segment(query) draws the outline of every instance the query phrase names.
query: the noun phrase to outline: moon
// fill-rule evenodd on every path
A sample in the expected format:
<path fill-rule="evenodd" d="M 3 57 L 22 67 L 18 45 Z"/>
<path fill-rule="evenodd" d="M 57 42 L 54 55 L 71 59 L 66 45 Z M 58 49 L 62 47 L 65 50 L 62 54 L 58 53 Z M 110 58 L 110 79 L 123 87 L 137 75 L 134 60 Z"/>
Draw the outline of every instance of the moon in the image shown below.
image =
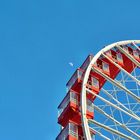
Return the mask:
<path fill-rule="evenodd" d="M 71 62 L 69 62 L 69 65 L 72 67 L 75 65 Z"/>

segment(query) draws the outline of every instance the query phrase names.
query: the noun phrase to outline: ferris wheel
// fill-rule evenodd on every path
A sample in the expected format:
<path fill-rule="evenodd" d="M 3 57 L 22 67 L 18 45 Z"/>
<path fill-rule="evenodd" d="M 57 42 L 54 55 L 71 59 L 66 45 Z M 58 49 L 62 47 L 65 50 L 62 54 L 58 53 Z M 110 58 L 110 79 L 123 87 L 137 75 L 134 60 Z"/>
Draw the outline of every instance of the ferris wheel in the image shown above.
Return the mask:
<path fill-rule="evenodd" d="M 58 119 L 58 123 L 62 126 L 59 134 L 55 140 L 103 140 L 101 139 L 110 140 L 140 140 L 140 76 L 140 40 L 128 40 L 114 43 L 105 47 L 94 56 L 89 55 L 80 68 L 77 69 L 70 79 L 67 84 L 67 93 L 66 95 L 58 107 L 59 111 Z"/>

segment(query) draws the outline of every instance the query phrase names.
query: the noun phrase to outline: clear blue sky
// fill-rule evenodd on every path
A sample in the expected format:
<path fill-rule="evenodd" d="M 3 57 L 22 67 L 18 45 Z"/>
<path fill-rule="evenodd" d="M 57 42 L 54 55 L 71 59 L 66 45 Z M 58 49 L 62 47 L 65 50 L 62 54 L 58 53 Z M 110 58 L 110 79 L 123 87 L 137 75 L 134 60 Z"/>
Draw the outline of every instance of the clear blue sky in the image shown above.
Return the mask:
<path fill-rule="evenodd" d="M 140 12 L 139 8 L 140 2 L 139 0 L 91 0 L 87 1 L 77 0 L 26 0 L 22 1 L 16 0 L 5 0 L 0 2 L 0 140 L 54 140 L 59 132 L 59 127 L 57 124 L 57 107 L 59 103 L 65 95 L 65 84 L 75 70 L 82 62 L 89 53 L 97 53 L 103 46 L 120 40 L 135 39 L 140 39 Z M 74 67 L 70 67 L 68 63 L 72 61 L 74 63 Z"/>

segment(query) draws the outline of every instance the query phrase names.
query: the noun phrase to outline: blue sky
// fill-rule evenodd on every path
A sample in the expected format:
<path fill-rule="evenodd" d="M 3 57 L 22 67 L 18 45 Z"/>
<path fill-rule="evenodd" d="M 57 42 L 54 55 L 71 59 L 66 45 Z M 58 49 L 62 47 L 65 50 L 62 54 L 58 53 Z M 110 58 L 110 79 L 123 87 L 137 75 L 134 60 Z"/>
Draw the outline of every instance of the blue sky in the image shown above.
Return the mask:
<path fill-rule="evenodd" d="M 65 85 L 74 71 L 79 66 L 89 53 L 96 54 L 103 46 L 120 40 L 135 39 L 140 39 L 140 19 L 139 10 L 140 0 L 119 0 L 115 1 L 109 0 L 91 0 L 87 1 L 77 0 L 52 0 L 48 1 L 44 0 L 26 0 L 22 1 L 16 0 L 6 0 L 0 2 L 0 80 L 0 140 L 54 140 L 59 132 L 59 127 L 57 124 L 57 106 L 64 96 L 66 90 Z M 69 66 L 69 62 L 74 62 L 74 67 Z"/>

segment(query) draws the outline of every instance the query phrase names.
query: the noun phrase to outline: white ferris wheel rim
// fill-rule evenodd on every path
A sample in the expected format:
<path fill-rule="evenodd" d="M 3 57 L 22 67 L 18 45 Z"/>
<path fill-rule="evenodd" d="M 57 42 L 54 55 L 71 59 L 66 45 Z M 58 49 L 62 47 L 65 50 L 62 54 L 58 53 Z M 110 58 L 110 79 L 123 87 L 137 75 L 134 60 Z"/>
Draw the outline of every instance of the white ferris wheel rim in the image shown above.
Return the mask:
<path fill-rule="evenodd" d="M 82 86 L 81 97 L 81 102 L 80 100 L 81 106 L 82 122 L 82 126 L 84 134 L 85 139 L 88 140 L 92 140 L 89 127 L 88 123 L 88 119 L 86 117 L 86 110 L 87 106 L 86 101 L 86 86 L 85 86 L 88 80 L 88 78 L 90 74 L 90 72 L 92 68 L 92 66 L 103 53 L 108 51 L 113 48 L 117 46 L 131 44 L 131 43 L 136 44 L 140 44 L 140 40 L 127 40 L 125 41 L 121 41 L 114 43 L 110 45 L 108 45 L 98 52 L 93 58 L 89 64 L 86 70 L 83 80 Z"/>

